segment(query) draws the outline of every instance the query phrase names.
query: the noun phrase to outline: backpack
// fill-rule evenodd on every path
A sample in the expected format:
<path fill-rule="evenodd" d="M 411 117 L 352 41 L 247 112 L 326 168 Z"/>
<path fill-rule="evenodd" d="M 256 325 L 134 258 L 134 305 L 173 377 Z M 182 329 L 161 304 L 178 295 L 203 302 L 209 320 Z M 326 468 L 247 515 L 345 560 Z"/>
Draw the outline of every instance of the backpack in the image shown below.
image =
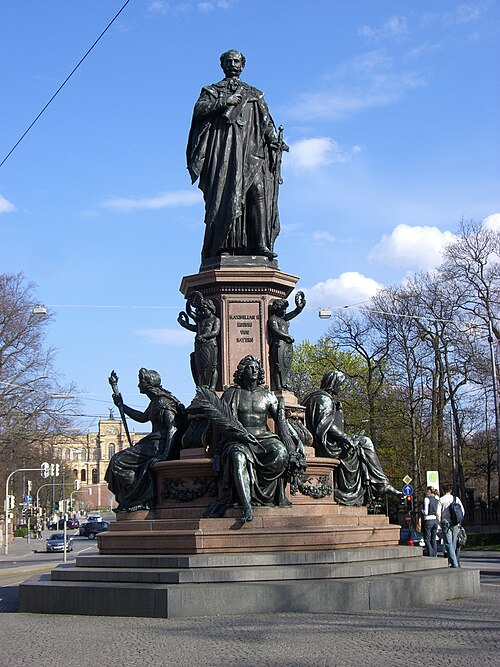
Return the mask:
<path fill-rule="evenodd" d="M 458 501 L 454 497 L 454 501 L 449 505 L 450 521 L 450 526 L 456 526 L 462 523 L 464 518 L 464 515 L 462 507 Z"/>
<path fill-rule="evenodd" d="M 457 543 L 460 548 L 462 548 L 466 545 L 467 541 L 467 535 L 465 530 L 461 525 L 457 536 Z"/>

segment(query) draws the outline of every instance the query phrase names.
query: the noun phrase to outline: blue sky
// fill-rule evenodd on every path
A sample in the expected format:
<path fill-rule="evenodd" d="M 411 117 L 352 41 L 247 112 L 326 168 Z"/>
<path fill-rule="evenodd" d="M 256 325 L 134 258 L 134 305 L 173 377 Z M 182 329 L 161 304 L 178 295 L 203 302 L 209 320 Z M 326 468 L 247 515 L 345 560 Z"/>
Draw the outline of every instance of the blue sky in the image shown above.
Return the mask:
<path fill-rule="evenodd" d="M 58 348 L 57 365 L 68 381 L 77 382 L 85 415 L 106 415 L 109 402 L 108 372 L 116 368 L 126 403 L 144 405 L 136 390 L 137 371 L 142 365 L 160 371 L 164 385 L 188 403 L 194 389 L 188 365 L 193 336 L 177 325 L 176 316 L 185 304 L 178 289 L 182 276 L 197 272 L 203 234 L 203 202 L 185 167 L 185 147 L 193 106 L 202 86 L 220 79 L 219 54 L 230 47 L 242 50 L 248 59 L 242 79 L 263 90 L 276 124 L 283 124 L 291 151 L 284 159 L 280 207 L 282 230 L 276 244 L 281 269 L 300 277 L 298 286 L 306 291 L 309 307 L 292 323 L 295 338 L 316 340 L 329 326 L 318 318 L 318 307 L 356 304 L 372 296 L 378 286 L 398 283 L 410 272 L 438 264 L 441 248 L 456 232 L 461 218 L 487 219 L 494 228 L 500 227 L 498 85 L 499 3 L 492 0 L 466 2 L 365 0 L 214 0 L 210 2 L 132 0 L 0 170 L 0 271 L 19 272 L 37 283 L 40 300 L 56 313 L 46 341 Z M 17 0 L 0 4 L 0 162 L 124 3 L 120 0 Z"/>

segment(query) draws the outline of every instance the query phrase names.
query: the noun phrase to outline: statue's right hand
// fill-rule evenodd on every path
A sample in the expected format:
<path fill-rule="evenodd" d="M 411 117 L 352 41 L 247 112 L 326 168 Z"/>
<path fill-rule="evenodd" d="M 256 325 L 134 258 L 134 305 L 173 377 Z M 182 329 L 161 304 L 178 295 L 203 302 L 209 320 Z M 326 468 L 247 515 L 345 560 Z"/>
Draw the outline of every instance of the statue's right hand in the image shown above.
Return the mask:
<path fill-rule="evenodd" d="M 259 444 L 257 439 L 253 434 L 249 433 L 247 433 L 246 440 L 249 444 L 257 445 Z"/>
<path fill-rule="evenodd" d="M 229 106 L 234 106 L 238 105 L 241 101 L 242 99 L 242 95 L 237 93 L 235 93 L 227 98 L 226 101 L 226 105 Z"/>
<path fill-rule="evenodd" d="M 113 394 L 112 397 L 114 404 L 118 407 L 119 407 L 123 406 L 123 399 L 121 394 L 119 393 L 117 394 Z"/>
<path fill-rule="evenodd" d="M 179 313 L 177 320 L 179 324 L 183 325 L 189 322 L 188 317 L 186 312 L 183 311 Z"/>

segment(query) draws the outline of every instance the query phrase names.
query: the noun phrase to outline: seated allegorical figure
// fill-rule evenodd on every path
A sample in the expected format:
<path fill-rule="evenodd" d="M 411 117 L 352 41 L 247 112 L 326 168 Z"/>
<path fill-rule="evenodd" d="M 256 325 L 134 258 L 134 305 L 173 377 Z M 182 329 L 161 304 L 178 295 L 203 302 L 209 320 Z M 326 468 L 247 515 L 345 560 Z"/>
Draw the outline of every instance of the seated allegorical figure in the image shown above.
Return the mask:
<path fill-rule="evenodd" d="M 118 505 L 115 512 L 129 512 L 154 508 L 155 490 L 151 465 L 158 461 L 179 458 L 180 445 L 184 424 L 184 407 L 175 396 L 161 386 L 161 377 L 156 371 L 140 368 L 138 390 L 150 399 L 149 405 L 143 413 L 124 404 L 120 393 L 114 391 L 112 398 L 122 415 L 127 415 L 139 423 L 152 422 L 152 432 L 140 440 L 137 444 L 117 452 L 111 459 L 105 474 L 105 479 L 111 492 L 115 495 Z"/>
<path fill-rule="evenodd" d="M 290 502 L 285 495 L 285 487 L 288 476 L 305 465 L 302 453 L 298 450 L 287 428 L 283 401 L 279 402 L 275 395 L 263 386 L 264 376 L 260 361 L 251 354 L 241 360 L 234 375 L 234 385 L 226 389 L 220 400 L 207 389 L 198 388 L 196 397 L 188 410 L 192 415 L 208 417 L 214 433 L 218 433 L 218 440 L 214 450 L 214 468 L 222 479 L 222 497 L 210 505 L 205 515 L 215 517 L 222 516 L 227 507 L 237 505 L 243 506 L 242 523 L 253 519 L 253 506 L 288 506 Z M 278 436 L 270 431 L 267 424 L 268 415 L 277 422 Z"/>
<path fill-rule="evenodd" d="M 371 500 L 387 494 L 402 495 L 400 491 L 391 486 L 383 470 L 371 439 L 363 435 L 350 436 L 345 433 L 342 405 L 337 399 L 346 376 L 339 371 L 330 370 L 323 376 L 320 388 L 309 393 L 304 400 L 306 411 L 306 426 L 313 436 L 316 456 L 337 458 L 341 462 L 336 471 L 335 498 L 339 504 L 357 506 L 365 505 Z"/>

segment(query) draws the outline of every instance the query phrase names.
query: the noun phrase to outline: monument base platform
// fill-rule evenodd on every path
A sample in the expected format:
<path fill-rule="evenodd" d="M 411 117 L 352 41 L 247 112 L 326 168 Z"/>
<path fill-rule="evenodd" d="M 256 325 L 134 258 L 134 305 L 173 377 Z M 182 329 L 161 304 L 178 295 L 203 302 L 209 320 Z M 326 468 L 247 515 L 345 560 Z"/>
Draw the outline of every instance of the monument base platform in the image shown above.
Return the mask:
<path fill-rule="evenodd" d="M 49 575 L 35 576 L 20 585 L 19 608 L 20 612 L 167 618 L 295 612 L 322 613 L 395 608 L 436 603 L 449 599 L 479 595 L 479 570 L 449 569 L 445 560 L 422 557 L 420 548 L 399 546 L 361 549 L 203 555 L 155 556 L 150 555 L 78 556 L 75 565 L 59 565 Z"/>

